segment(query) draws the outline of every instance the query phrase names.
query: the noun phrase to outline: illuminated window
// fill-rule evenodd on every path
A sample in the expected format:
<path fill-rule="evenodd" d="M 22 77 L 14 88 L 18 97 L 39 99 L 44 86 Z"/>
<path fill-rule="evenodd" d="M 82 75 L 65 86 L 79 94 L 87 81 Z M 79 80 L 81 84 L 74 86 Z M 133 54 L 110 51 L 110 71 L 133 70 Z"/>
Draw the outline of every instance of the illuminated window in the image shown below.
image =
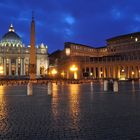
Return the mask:
<path fill-rule="evenodd" d="M 137 36 L 135 39 L 135 42 L 139 41 L 138 40 Z"/>
<path fill-rule="evenodd" d="M 70 48 L 66 48 L 65 51 L 67 56 L 71 55 L 70 54 Z"/>

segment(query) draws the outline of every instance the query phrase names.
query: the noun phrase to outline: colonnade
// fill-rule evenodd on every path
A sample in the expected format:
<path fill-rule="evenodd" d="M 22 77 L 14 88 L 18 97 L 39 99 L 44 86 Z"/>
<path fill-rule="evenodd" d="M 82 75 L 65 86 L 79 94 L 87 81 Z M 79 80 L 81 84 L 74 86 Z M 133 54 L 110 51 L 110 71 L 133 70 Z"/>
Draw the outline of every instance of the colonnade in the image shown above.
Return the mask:
<path fill-rule="evenodd" d="M 87 72 L 89 73 L 89 76 L 87 77 L 96 78 L 115 78 L 113 79 L 118 78 L 118 79 L 125 78 L 125 79 L 132 78 L 140 78 L 140 66 L 138 65 L 117 65 L 119 66 L 115 65 L 109 65 L 107 66 L 100 66 L 88 67 L 88 66 L 84 68 L 85 70 L 85 74 Z M 87 68 L 89 70 L 87 71 L 86 70 Z"/>

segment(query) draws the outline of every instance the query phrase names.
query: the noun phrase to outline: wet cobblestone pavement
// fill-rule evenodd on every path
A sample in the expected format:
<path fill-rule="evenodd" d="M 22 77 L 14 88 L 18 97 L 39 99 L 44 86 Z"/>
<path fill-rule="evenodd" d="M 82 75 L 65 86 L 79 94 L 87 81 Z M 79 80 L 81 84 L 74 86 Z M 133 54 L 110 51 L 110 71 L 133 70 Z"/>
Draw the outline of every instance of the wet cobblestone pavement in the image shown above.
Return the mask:
<path fill-rule="evenodd" d="M 98 83 L 84 84 L 54 84 L 51 86 L 52 94 L 48 93 L 48 85 L 34 86 L 34 96 L 26 96 L 26 86 L 0 86 L 0 140 L 95 140 L 112 140 L 140 139 L 140 89 L 138 81 L 133 86 L 131 82 L 127 83 L 119 83 L 119 93 L 107 92 L 103 92 L 103 85 Z"/>

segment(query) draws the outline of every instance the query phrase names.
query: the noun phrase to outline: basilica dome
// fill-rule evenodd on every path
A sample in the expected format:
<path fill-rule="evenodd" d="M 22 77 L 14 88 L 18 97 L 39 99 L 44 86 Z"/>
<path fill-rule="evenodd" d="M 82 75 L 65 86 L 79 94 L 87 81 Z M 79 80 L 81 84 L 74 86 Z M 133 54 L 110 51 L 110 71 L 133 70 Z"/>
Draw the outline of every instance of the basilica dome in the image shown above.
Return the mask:
<path fill-rule="evenodd" d="M 7 33 L 3 36 L 0 44 L 3 46 L 12 46 L 15 47 L 13 46 L 18 47 L 22 47 L 22 42 L 20 36 L 16 33 L 15 32 L 12 23 L 9 29 L 9 32 Z"/>

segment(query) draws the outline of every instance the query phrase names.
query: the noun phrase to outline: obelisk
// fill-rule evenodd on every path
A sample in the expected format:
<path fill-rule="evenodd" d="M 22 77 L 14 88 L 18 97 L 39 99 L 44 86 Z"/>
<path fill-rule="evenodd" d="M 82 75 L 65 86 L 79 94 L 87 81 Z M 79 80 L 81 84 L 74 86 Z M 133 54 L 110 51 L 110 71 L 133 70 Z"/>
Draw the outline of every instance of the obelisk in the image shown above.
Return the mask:
<path fill-rule="evenodd" d="M 29 72 L 30 80 L 35 80 L 36 78 L 36 55 L 35 40 L 35 25 L 34 16 L 32 15 L 31 27 L 31 31 L 30 44 L 30 63 L 29 67 L 30 71 Z"/>

